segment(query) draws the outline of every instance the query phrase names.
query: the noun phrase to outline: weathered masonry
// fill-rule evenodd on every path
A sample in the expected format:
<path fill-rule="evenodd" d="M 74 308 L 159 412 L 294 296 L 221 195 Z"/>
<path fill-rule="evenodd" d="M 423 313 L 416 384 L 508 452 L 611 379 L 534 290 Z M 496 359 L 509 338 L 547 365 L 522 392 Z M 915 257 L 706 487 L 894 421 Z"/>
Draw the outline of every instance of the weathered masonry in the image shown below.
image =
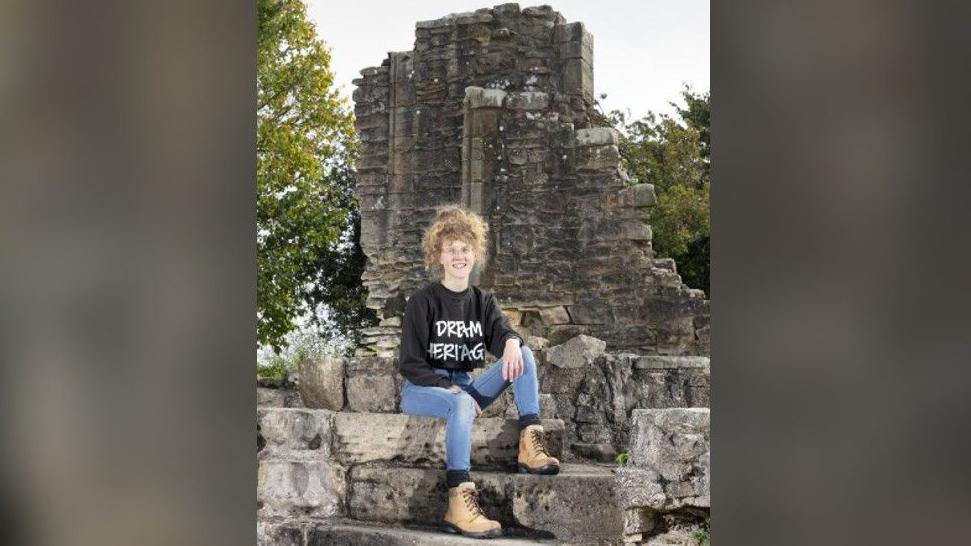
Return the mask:
<path fill-rule="evenodd" d="M 495 289 L 505 311 L 523 333 L 545 337 L 554 345 L 581 333 L 605 340 L 608 350 L 644 354 L 695 355 L 709 352 L 709 303 L 703 292 L 683 285 L 672 260 L 655 259 L 646 209 L 656 202 L 652 184 L 631 185 L 620 166 L 617 132 L 597 125 L 593 84 L 593 38 L 580 22 L 570 23 L 548 6 L 522 9 L 516 4 L 507 4 L 417 24 L 414 50 L 390 53 L 380 66 L 363 69 L 353 96 L 362 145 L 356 180 L 362 218 L 362 246 L 369 260 L 363 279 L 369 291 L 368 306 L 377 310 L 382 323 L 369 331 L 358 355 L 395 355 L 406 297 L 426 280 L 420 248 L 421 234 L 433 219 L 435 206 L 460 202 L 483 216 L 491 224 L 489 265 L 473 283 Z"/>

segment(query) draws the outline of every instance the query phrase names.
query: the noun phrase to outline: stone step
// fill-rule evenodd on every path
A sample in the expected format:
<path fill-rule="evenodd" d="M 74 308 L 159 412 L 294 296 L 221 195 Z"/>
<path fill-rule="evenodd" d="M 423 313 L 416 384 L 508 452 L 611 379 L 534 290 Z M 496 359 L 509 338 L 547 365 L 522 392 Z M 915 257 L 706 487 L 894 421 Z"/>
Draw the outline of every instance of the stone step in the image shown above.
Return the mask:
<path fill-rule="evenodd" d="M 620 542 L 624 533 L 624 511 L 619 505 L 615 490 L 615 477 L 612 467 L 601 465 L 563 463 L 559 475 L 549 476 L 472 470 L 472 478 L 481 493 L 481 503 L 488 516 L 501 522 L 505 528 L 541 533 L 558 540 L 583 544 Z M 398 468 L 391 472 L 381 468 L 358 466 L 349 471 L 348 515 L 357 520 L 387 523 L 410 523 L 439 526 L 447 509 L 447 490 L 444 473 L 441 469 Z"/>
<path fill-rule="evenodd" d="M 576 410 L 575 395 L 584 384 L 607 382 L 614 383 L 615 391 L 624 393 L 626 407 L 654 408 L 677 407 L 707 407 L 710 402 L 710 358 L 702 356 L 639 355 L 628 353 L 590 355 L 585 359 L 576 356 L 575 352 L 563 351 L 564 355 L 576 357 L 569 359 L 546 354 L 546 350 L 538 348 L 535 352 L 539 368 L 541 415 L 549 418 L 574 419 Z M 379 412 L 400 412 L 400 396 L 403 381 L 392 358 L 368 357 L 349 358 L 343 368 L 346 401 L 341 408 L 346 411 Z M 511 387 L 505 391 L 494 403 L 485 409 L 484 417 L 513 417 L 517 414 Z M 479 368 L 471 375 L 476 376 L 485 369 Z"/>
<path fill-rule="evenodd" d="M 326 461 L 346 466 L 360 464 L 445 468 L 445 419 L 398 414 L 364 413 L 275 407 L 257 409 L 258 457 L 262 460 L 272 459 L 314 462 Z M 478 417 L 473 424 L 471 458 L 473 466 L 479 468 L 513 468 L 517 464 L 519 433 L 518 422 L 514 419 Z M 562 455 L 564 422 L 546 418 L 543 422 L 549 451 L 554 456 Z"/>
<path fill-rule="evenodd" d="M 625 392 L 626 407 L 707 407 L 710 399 L 710 358 L 702 356 L 637 355 L 630 353 L 607 354 L 602 352 L 602 342 L 593 348 L 571 347 L 595 339 L 580 335 L 581 341 L 574 340 L 556 347 L 534 350 L 539 368 L 541 417 L 573 419 L 575 410 L 570 398 L 583 383 L 609 381 Z M 404 380 L 398 371 L 396 358 L 371 356 L 307 362 L 304 370 L 309 376 L 299 388 L 305 392 L 305 405 L 339 411 L 400 413 L 401 392 Z M 509 388 L 483 412 L 486 417 L 515 417 L 517 412 L 513 397 L 513 389 Z M 294 407 L 300 405 L 298 397 L 291 395 L 284 401 L 279 393 L 261 393 L 265 405 Z M 486 368 L 478 368 L 471 374 L 474 378 Z"/>
<path fill-rule="evenodd" d="M 343 361 L 342 370 L 332 372 L 342 374 L 345 393 L 345 400 L 342 407 L 342 411 L 400 413 L 401 392 L 404 384 L 404 379 L 398 371 L 397 357 L 351 357 Z M 494 402 L 484 409 L 483 417 L 502 417 L 513 418 L 518 415 L 513 396 L 513 390 L 510 386 Z M 540 416 L 555 418 L 555 405 L 550 395 L 540 393 Z M 484 372 L 486 368 L 479 368 L 470 373 L 473 378 Z"/>
<path fill-rule="evenodd" d="M 395 414 L 350 413 L 298 408 L 258 408 L 258 513 L 264 516 L 299 516 L 332 517 L 345 513 L 346 477 L 349 468 L 364 465 L 386 472 L 397 472 L 387 467 L 429 468 L 444 475 L 445 459 L 445 419 Z M 474 468 L 514 470 L 517 464 L 519 432 L 517 420 L 479 417 L 473 424 L 471 459 Z M 556 457 L 563 452 L 563 421 L 543 420 L 548 449 Z"/>
<path fill-rule="evenodd" d="M 295 390 L 283 388 L 273 388 L 257 387 L 257 407 L 302 407 L 304 406 L 300 398 L 299 393 Z"/>
<path fill-rule="evenodd" d="M 413 527 L 390 526 L 344 519 L 326 521 L 257 521 L 258 546 L 413 546 L 417 545 L 440 546 L 482 546 L 481 539 L 470 538 L 446 532 L 440 527 L 417 526 Z M 550 544 L 561 544 L 556 540 L 505 536 L 488 540 L 489 546 L 521 546 Z"/>

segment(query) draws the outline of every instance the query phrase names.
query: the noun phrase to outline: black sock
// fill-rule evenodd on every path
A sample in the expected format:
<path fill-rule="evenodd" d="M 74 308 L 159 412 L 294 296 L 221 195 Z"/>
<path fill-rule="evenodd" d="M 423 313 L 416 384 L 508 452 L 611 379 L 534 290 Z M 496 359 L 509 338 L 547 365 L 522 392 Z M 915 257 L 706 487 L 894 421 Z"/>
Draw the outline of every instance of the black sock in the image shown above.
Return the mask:
<path fill-rule="evenodd" d="M 531 425 L 541 425 L 541 420 L 537 414 L 527 414 L 519 417 L 518 420 L 520 431 Z"/>
<path fill-rule="evenodd" d="M 470 474 L 468 470 L 447 470 L 446 477 L 447 475 L 447 480 L 448 488 L 453 488 L 464 482 L 471 481 Z"/>

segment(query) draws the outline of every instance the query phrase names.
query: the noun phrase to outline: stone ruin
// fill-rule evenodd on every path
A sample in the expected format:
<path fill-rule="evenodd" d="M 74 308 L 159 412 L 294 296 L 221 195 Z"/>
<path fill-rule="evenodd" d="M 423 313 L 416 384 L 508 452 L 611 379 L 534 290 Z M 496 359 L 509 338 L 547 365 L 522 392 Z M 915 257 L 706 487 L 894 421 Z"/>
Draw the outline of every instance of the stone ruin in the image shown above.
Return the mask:
<path fill-rule="evenodd" d="M 617 131 L 597 125 L 603 118 L 595 108 L 593 80 L 593 38 L 581 22 L 569 23 L 549 6 L 520 9 L 516 3 L 503 5 L 417 24 L 413 51 L 391 53 L 380 66 L 363 69 L 354 94 L 356 123 L 362 145 L 357 170 L 357 191 L 361 213 L 361 244 L 368 261 L 362 278 L 369 292 L 367 306 L 376 310 L 381 323 L 367 330 L 356 355 L 395 356 L 399 341 L 401 320 L 408 294 L 429 280 L 423 268 L 421 237 L 439 205 L 460 203 L 486 218 L 491 229 L 488 266 L 471 283 L 494 289 L 505 312 L 522 334 L 543 337 L 555 345 L 581 333 L 606 341 L 608 350 L 650 355 L 703 355 L 709 352 L 709 302 L 702 291 L 684 286 L 672 260 L 655 258 L 646 209 L 656 203 L 652 184 L 631 184 L 620 163 Z"/>
<path fill-rule="evenodd" d="M 683 286 L 673 261 L 654 258 L 645 212 L 655 201 L 651 184 L 630 185 L 619 163 L 617 132 L 597 126 L 592 80 L 592 38 L 581 23 L 571 23 L 547 6 L 523 9 L 509 4 L 417 24 L 414 51 L 390 54 L 382 66 L 364 69 L 354 96 L 363 152 L 357 170 L 369 304 L 382 319 L 353 357 L 305 360 L 294 377 L 257 380 L 257 445 L 258 449 L 257 532 L 260 546 L 340 544 L 469 546 L 480 542 L 441 532 L 445 504 L 445 420 L 401 414 L 400 397 L 403 379 L 397 369 L 397 347 L 406 296 L 428 279 L 424 272 L 419 240 L 439 204 L 461 203 L 484 216 L 492 227 L 489 265 L 472 283 L 496 289 L 503 308 L 536 355 L 540 385 L 540 411 L 550 451 L 563 462 L 559 476 L 515 474 L 518 439 L 517 411 L 510 388 L 473 422 L 472 473 L 487 513 L 501 522 L 510 544 L 582 544 L 701 545 L 710 515 L 710 414 L 709 303 L 702 292 Z"/>

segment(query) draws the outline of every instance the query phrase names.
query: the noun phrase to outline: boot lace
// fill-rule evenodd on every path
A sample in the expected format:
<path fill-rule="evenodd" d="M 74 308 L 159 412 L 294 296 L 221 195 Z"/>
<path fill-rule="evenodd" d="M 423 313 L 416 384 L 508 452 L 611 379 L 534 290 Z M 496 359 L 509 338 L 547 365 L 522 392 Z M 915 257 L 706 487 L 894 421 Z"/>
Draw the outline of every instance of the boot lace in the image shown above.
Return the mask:
<path fill-rule="evenodd" d="M 533 429 L 529 431 L 529 437 L 533 448 L 537 454 L 549 457 L 550 456 L 546 449 L 544 436 L 542 432 L 538 430 Z"/>
<path fill-rule="evenodd" d="M 472 515 L 476 515 L 486 517 L 486 516 L 479 503 L 479 491 L 472 489 L 466 489 L 462 491 L 463 499 L 467 508 Z"/>

